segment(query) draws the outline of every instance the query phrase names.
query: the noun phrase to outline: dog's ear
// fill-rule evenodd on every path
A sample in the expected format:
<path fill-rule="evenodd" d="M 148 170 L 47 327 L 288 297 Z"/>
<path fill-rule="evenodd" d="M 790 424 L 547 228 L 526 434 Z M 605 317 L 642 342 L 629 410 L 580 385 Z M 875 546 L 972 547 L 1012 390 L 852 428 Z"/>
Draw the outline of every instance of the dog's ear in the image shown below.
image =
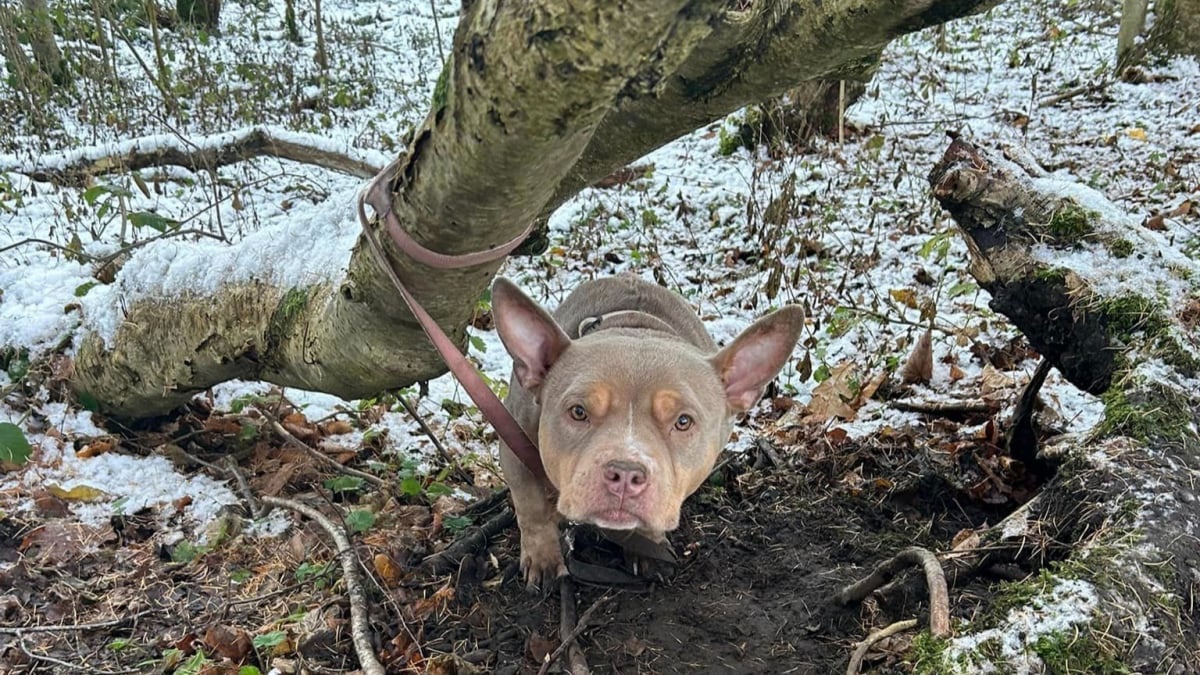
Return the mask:
<path fill-rule="evenodd" d="M 570 343 L 569 338 L 548 313 L 520 290 L 516 285 L 504 278 L 496 278 L 492 288 L 493 318 L 499 335 L 506 349 L 514 361 L 514 372 L 519 383 L 531 391 L 536 391 L 543 381 L 550 368 Z"/>
<path fill-rule="evenodd" d="M 799 306 L 789 305 L 760 319 L 745 330 L 730 344 L 710 359 L 724 386 L 726 399 L 731 410 L 738 412 L 747 411 L 759 401 L 766 385 L 773 379 L 791 355 L 804 325 L 804 312 Z"/>

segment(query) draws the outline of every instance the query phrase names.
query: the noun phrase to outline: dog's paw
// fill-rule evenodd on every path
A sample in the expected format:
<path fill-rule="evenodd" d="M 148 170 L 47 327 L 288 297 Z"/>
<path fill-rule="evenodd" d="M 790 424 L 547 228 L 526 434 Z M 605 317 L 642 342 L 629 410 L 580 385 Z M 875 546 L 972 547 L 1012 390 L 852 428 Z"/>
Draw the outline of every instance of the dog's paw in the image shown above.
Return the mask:
<path fill-rule="evenodd" d="M 521 568 L 530 589 L 540 588 L 544 591 L 549 590 L 551 584 L 567 572 L 559 541 L 557 527 L 521 532 Z"/>

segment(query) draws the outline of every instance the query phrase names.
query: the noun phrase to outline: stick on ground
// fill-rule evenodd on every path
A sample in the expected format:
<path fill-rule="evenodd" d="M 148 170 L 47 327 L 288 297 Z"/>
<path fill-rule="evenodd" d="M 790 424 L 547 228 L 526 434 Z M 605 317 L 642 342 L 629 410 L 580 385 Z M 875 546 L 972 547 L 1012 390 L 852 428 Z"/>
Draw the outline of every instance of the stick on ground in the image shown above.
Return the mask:
<path fill-rule="evenodd" d="M 563 636 L 558 647 L 547 657 L 538 671 L 538 675 L 545 675 L 553 664 L 566 652 L 568 660 L 567 672 L 571 675 L 591 675 L 582 651 L 576 641 L 579 636 L 586 628 L 592 616 L 597 609 L 614 597 L 606 594 L 597 600 L 576 620 L 576 596 L 574 582 L 568 577 L 562 577 L 560 581 L 561 612 L 560 633 Z"/>
<path fill-rule="evenodd" d="M 911 629 L 918 625 L 918 620 L 910 619 L 894 623 L 882 629 L 870 633 L 867 638 L 859 643 L 852 654 L 846 671 L 847 675 L 858 675 L 862 662 L 870 648 L 875 643 L 896 633 Z"/>
<path fill-rule="evenodd" d="M 375 475 L 345 466 L 301 440 L 287 430 L 275 416 L 265 411 L 258 411 L 267 419 L 275 433 L 302 450 L 318 461 L 344 474 L 360 478 L 374 486 L 383 489 L 387 484 L 384 480 Z"/>
<path fill-rule="evenodd" d="M 363 672 L 367 675 L 385 675 L 385 670 L 375 654 L 369 623 L 366 597 L 359 569 L 360 565 L 343 527 L 335 524 L 316 509 L 292 500 L 264 495 L 261 501 L 271 505 L 284 507 L 308 517 L 322 527 L 335 541 L 351 608 L 351 633 L 356 655 Z"/>

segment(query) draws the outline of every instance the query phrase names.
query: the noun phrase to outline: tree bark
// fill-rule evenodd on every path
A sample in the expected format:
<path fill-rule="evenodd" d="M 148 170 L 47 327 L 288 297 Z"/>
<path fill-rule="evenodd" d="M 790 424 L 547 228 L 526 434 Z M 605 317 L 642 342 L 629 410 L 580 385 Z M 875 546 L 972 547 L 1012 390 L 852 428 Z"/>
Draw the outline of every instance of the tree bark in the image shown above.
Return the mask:
<path fill-rule="evenodd" d="M 1200 56 L 1200 0 L 1166 0 L 1160 3 L 1159 15 L 1151 39 L 1161 37 L 1161 46 L 1170 53 Z"/>
<path fill-rule="evenodd" d="M 1195 323 L 1200 317 L 1200 292 L 1185 283 L 1173 290 L 1140 283 L 1153 274 L 1195 279 L 1200 273 L 1200 262 L 1176 252 L 1164 236 L 1148 229 L 1092 189 L 1051 179 L 1013 149 L 1011 159 L 957 138 L 930 175 L 934 194 L 959 225 L 971 253 L 971 274 L 993 295 L 992 307 L 1010 318 L 1074 385 L 1102 396 L 1106 419 L 1089 438 L 1061 438 L 1045 453 L 1066 456 L 1064 466 L 1036 499 L 987 536 L 971 566 L 982 566 L 1000 551 L 1016 552 L 1036 569 L 1052 561 L 1051 578 L 1085 580 L 1097 590 L 1098 604 L 1090 624 L 1073 628 L 1077 641 L 1140 672 L 1195 672 L 1200 665 L 1200 611 L 1192 600 L 1200 586 L 1200 547 L 1192 534 L 1200 530 L 1200 503 L 1195 494 L 1195 478 L 1200 469 L 1200 400 L 1195 395 L 1200 364 L 1200 342 Z M 982 642 L 957 642 L 973 664 L 996 656 Z M 987 641 L 985 628 L 972 624 L 964 635 Z M 1050 597 L 1048 583 L 1042 583 L 1041 598 Z"/>
<path fill-rule="evenodd" d="M 23 0 L 28 23 L 30 41 L 35 63 L 58 86 L 70 84 L 70 69 L 56 42 L 50 15 L 46 0 Z"/>
<path fill-rule="evenodd" d="M 574 3 L 544 0 L 536 3 L 468 2 L 455 35 L 452 55 L 434 93 L 431 112 L 415 137 L 394 183 L 394 209 L 407 231 L 426 248 L 450 254 L 483 250 L 508 240 L 583 186 L 688 131 L 754 101 L 764 100 L 809 79 L 863 70 L 891 38 L 998 4 L 996 0 L 951 0 L 898 3 L 882 0 L 764 0 L 740 10 L 714 0 L 639 1 L 616 8 L 602 0 Z M 79 346 L 75 385 L 111 412 L 131 416 L 161 414 L 215 383 L 234 377 L 265 380 L 355 398 L 436 376 L 445 368 L 359 239 L 344 277 L 293 290 L 264 281 L 226 288 L 213 297 L 134 297 L 125 322 L 109 341 L 94 331 Z M 439 323 L 461 342 L 473 305 L 497 270 L 499 263 L 468 270 L 428 270 L 393 249 L 389 255 L 398 273 Z"/>

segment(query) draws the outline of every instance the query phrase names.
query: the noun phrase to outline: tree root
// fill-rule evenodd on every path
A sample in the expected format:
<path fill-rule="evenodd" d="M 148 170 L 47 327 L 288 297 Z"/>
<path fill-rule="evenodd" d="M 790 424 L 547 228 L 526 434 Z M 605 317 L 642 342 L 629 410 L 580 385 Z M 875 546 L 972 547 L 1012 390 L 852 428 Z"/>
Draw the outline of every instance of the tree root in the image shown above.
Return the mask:
<path fill-rule="evenodd" d="M 944 638 L 951 634 L 947 585 L 944 572 L 935 555 L 926 549 L 912 546 L 901 551 L 890 559 L 876 566 L 871 575 L 845 588 L 835 596 L 835 601 L 842 605 L 860 601 L 884 585 L 900 570 L 911 565 L 920 565 L 924 572 L 930 600 L 930 631 L 935 637 Z"/>
<path fill-rule="evenodd" d="M 335 542 L 342 568 L 343 576 L 351 611 L 351 634 L 356 654 L 363 673 L 367 675 L 385 675 L 385 670 L 375 654 L 369 620 L 366 596 L 360 573 L 361 564 L 355 554 L 350 541 L 343 527 L 335 524 L 316 509 L 292 500 L 264 495 L 261 500 L 267 504 L 283 507 L 304 515 L 322 527 Z"/>
<path fill-rule="evenodd" d="M 457 568 L 461 559 L 465 556 L 486 548 L 490 539 L 512 526 L 515 522 L 515 515 L 511 508 L 505 507 L 501 512 L 484 522 L 481 526 L 458 538 L 445 549 L 424 559 L 422 565 L 435 574 L 445 574 Z"/>

